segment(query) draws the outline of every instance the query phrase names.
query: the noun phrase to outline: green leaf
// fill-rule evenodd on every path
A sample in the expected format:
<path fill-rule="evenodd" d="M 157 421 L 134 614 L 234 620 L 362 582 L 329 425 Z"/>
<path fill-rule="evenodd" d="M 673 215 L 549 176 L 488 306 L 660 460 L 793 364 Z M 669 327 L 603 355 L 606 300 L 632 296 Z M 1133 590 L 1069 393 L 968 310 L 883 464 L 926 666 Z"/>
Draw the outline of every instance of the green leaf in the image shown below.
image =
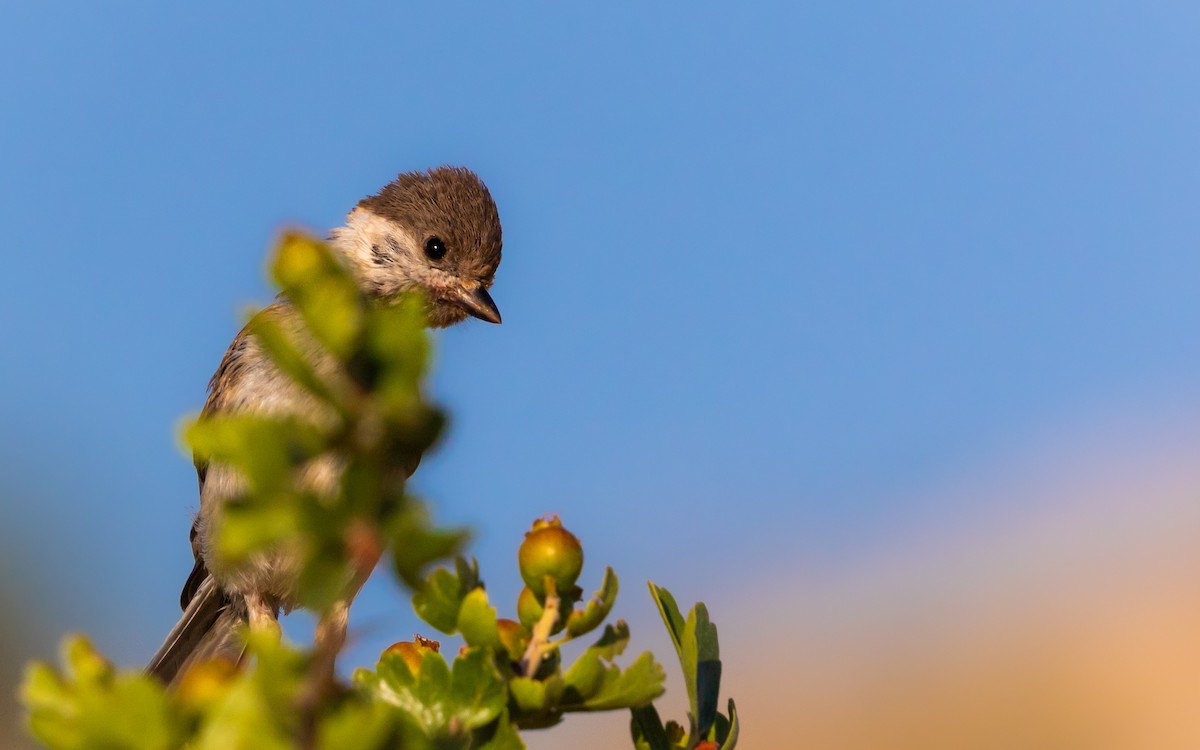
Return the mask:
<path fill-rule="evenodd" d="M 394 416 L 400 415 L 420 404 L 420 382 L 429 365 L 431 349 L 427 332 L 424 300 L 418 294 L 407 294 L 397 304 L 373 306 L 366 345 L 368 353 L 379 366 L 362 380 L 370 384 L 376 392 L 385 411 Z"/>
<path fill-rule="evenodd" d="M 521 739 L 516 728 L 510 720 L 507 711 L 502 711 L 498 719 L 488 726 L 476 731 L 471 744 L 472 750 L 525 750 L 525 745 Z"/>
<path fill-rule="evenodd" d="M 625 621 L 618 621 L 615 626 L 607 626 L 600 639 L 581 654 L 563 676 L 565 686 L 564 697 L 567 703 L 575 705 L 582 704 L 597 694 L 611 677 L 608 673 L 611 668 L 605 666 L 605 662 L 611 662 L 624 651 L 630 636 L 629 629 Z"/>
<path fill-rule="evenodd" d="M 720 745 L 719 750 L 734 750 L 740 729 L 738 718 L 734 702 L 731 698 L 728 702 L 728 726 L 724 738 L 720 740 Z"/>
<path fill-rule="evenodd" d="M 412 600 L 414 608 L 419 617 L 430 625 L 443 633 L 452 634 L 456 632 L 459 612 L 463 599 L 467 593 L 463 589 L 461 581 L 455 574 L 444 568 L 438 568 L 429 575 L 414 595 Z"/>
<path fill-rule="evenodd" d="M 457 736 L 489 724 L 499 717 L 507 701 L 505 686 L 493 663 L 490 652 L 480 649 L 473 649 L 456 659 L 451 668 L 437 652 L 429 651 L 424 654 L 417 675 L 412 674 L 403 658 L 397 654 L 384 652 L 375 673 L 360 669 L 355 675 L 356 684 L 389 705 L 397 707 L 430 738 Z"/>
<path fill-rule="evenodd" d="M 272 702 L 260 682 L 251 678 L 235 682 L 206 718 L 190 748 L 197 750 L 288 750 L 294 746 L 290 722 L 280 721 L 291 713 L 275 713 Z"/>
<path fill-rule="evenodd" d="M 496 609 L 490 606 L 486 592 L 483 588 L 476 588 L 468 593 L 462 601 L 457 618 L 456 626 L 469 646 L 482 647 L 492 651 L 500 646 Z"/>
<path fill-rule="evenodd" d="M 52 750 L 88 750 L 92 748 L 126 748 L 130 750 L 169 750 L 182 744 L 185 737 L 185 723 L 179 710 L 171 704 L 162 686 L 152 678 L 140 673 L 119 673 L 82 637 L 71 637 L 64 642 L 61 657 L 66 671 L 60 673 L 47 664 L 34 664 L 29 667 L 20 690 L 20 700 L 27 709 L 29 728 L 36 738 Z"/>
<path fill-rule="evenodd" d="M 110 684 L 117 672 L 111 663 L 99 653 L 85 637 L 76 635 L 65 639 L 60 648 L 60 657 L 67 669 L 68 678 L 84 686 L 97 686 Z"/>
<path fill-rule="evenodd" d="M 273 306 L 256 313 L 247 324 L 248 329 L 276 367 L 298 385 L 344 415 L 342 400 L 330 385 L 317 374 L 311 361 L 300 349 L 289 335 L 281 321 L 281 308 Z"/>
<path fill-rule="evenodd" d="M 516 705 L 522 712 L 539 713 L 548 709 L 549 699 L 546 682 L 525 677 L 517 677 L 509 681 L 509 691 Z"/>
<path fill-rule="evenodd" d="M 248 482 L 251 491 L 257 493 L 279 492 L 288 489 L 293 481 L 292 471 L 325 449 L 325 439 L 314 426 L 294 419 L 282 419 L 241 414 L 229 416 L 205 416 L 184 427 L 184 439 L 196 456 L 211 462 L 226 463 L 238 469 Z"/>
<path fill-rule="evenodd" d="M 673 750 L 673 746 L 669 741 L 660 717 L 653 704 L 631 709 L 631 734 L 636 750 Z"/>
<path fill-rule="evenodd" d="M 389 712 L 384 704 L 373 702 L 364 702 L 360 699 L 343 701 L 322 717 L 318 726 L 316 746 L 321 750 L 382 750 L 388 746 L 393 727 Z"/>
<path fill-rule="evenodd" d="M 309 333 L 335 356 L 345 359 L 354 352 L 362 329 L 366 312 L 363 298 L 350 274 L 339 265 L 328 246 L 309 237 L 297 234 L 288 234 L 281 242 L 272 265 L 272 275 L 302 317 Z"/>
<path fill-rule="evenodd" d="M 509 680 L 508 685 L 510 700 L 511 720 L 519 727 L 524 729 L 543 728 L 552 726 L 562 721 L 562 712 L 559 705 L 564 693 L 564 684 L 561 674 L 554 673 L 543 679 L 524 677 L 516 677 Z"/>
<path fill-rule="evenodd" d="M 665 729 L 668 740 L 673 748 L 678 748 L 681 750 L 689 745 L 689 738 L 686 729 L 680 724 L 670 719 L 666 724 Z"/>
<path fill-rule="evenodd" d="M 456 556 L 454 562 L 455 572 L 464 591 L 470 591 L 476 588 L 482 588 L 484 584 L 479 574 L 478 561 L 474 558 L 468 559 L 461 556 Z"/>
<path fill-rule="evenodd" d="M 560 707 L 566 711 L 599 711 L 623 708 L 633 708 L 646 705 L 664 693 L 665 674 L 661 666 L 653 659 L 652 653 L 642 653 L 625 671 L 614 665 L 606 667 L 597 687 L 593 688 L 591 696 L 579 702 L 565 703 Z"/>
<path fill-rule="evenodd" d="M 372 407 L 373 412 L 385 418 L 382 424 L 385 430 L 379 441 L 380 448 L 390 464 L 397 467 L 405 466 L 414 469 L 423 453 L 433 445 L 444 429 L 447 420 L 443 412 L 438 408 L 427 403 L 421 402 L 401 412 L 389 412 L 380 407 Z M 378 405 L 377 399 L 373 404 Z"/>
<path fill-rule="evenodd" d="M 232 563 L 243 561 L 256 552 L 296 538 L 300 535 L 301 521 L 296 508 L 297 501 L 289 502 L 285 496 L 276 495 L 265 501 L 261 498 L 256 501 L 237 499 L 227 502 L 219 522 L 214 529 L 216 551 L 222 560 Z"/>
<path fill-rule="evenodd" d="M 297 599 L 300 604 L 318 612 L 325 612 L 335 603 L 346 597 L 353 575 L 348 563 L 345 548 L 342 544 L 327 545 L 306 556 L 297 584 Z"/>
<path fill-rule="evenodd" d="M 565 686 L 564 697 L 570 704 L 580 704 L 596 695 L 603 685 L 605 678 L 606 668 L 597 654 L 590 649 L 580 656 L 563 675 Z"/>
<path fill-rule="evenodd" d="M 618 620 L 615 624 L 607 626 L 598 640 L 588 650 L 595 653 L 607 661 L 611 661 L 623 653 L 630 639 L 630 630 L 625 620 Z"/>
<path fill-rule="evenodd" d="M 464 546 L 469 537 L 469 533 L 461 529 L 436 529 L 432 527 L 428 514 L 424 506 L 413 499 L 408 499 L 405 508 L 388 521 L 387 534 L 393 554 L 394 569 L 407 584 L 418 589 L 422 586 L 421 573 L 429 565 L 454 555 Z M 458 595 L 459 599 L 470 589 L 464 587 Z M 452 617 L 457 620 L 457 601 Z M 453 629 L 453 619 L 448 625 Z M 431 622 L 434 626 L 442 630 L 440 626 Z M 450 633 L 452 629 L 442 631 Z"/>
<path fill-rule="evenodd" d="M 701 602 L 691 609 L 686 619 L 682 618 L 674 598 L 666 589 L 656 586 L 651 581 L 650 590 L 678 653 L 689 698 L 692 736 L 705 736 L 716 721 L 721 667 L 716 626 L 710 621 L 705 605 Z"/>
<path fill-rule="evenodd" d="M 44 716 L 68 716 L 75 711 L 74 700 L 70 690 L 55 669 L 48 664 L 41 662 L 33 662 L 27 666 L 19 691 L 19 698 L 22 705 L 33 710 L 33 718 L 37 719 L 40 714 Z M 48 744 L 58 744 L 44 740 Z"/>
<path fill-rule="evenodd" d="M 488 725 L 499 716 L 507 703 L 507 693 L 503 680 L 497 671 L 490 651 L 482 649 L 469 649 L 465 654 L 456 658 L 453 664 L 451 677 L 452 725 L 472 730 Z"/>
<path fill-rule="evenodd" d="M 564 689 L 560 709 L 566 711 L 592 711 L 642 707 L 663 693 L 665 674 L 649 653 L 643 654 L 628 668 L 623 671 L 611 662 L 624 651 L 629 639 L 629 628 L 622 620 L 614 626 L 607 626 L 601 638 L 581 655 L 563 676 Z"/>
<path fill-rule="evenodd" d="M 378 517 L 388 495 L 395 491 L 402 498 L 403 482 L 398 482 L 393 486 L 389 484 L 387 475 L 389 468 L 372 456 L 356 455 L 348 460 L 341 475 L 341 506 L 347 515 L 368 518 Z"/>
<path fill-rule="evenodd" d="M 693 735 L 706 736 L 716 719 L 721 669 L 716 627 L 710 620 L 704 603 L 699 603 L 690 611 L 686 621 L 682 638 L 683 650 L 686 660 L 682 662 L 695 724 Z"/>
<path fill-rule="evenodd" d="M 667 589 L 656 586 L 652 581 L 648 583 L 651 595 L 657 606 L 681 661 L 683 657 L 681 646 L 681 639 L 685 621 L 681 614 L 674 598 Z"/>
<path fill-rule="evenodd" d="M 423 694 L 432 698 L 438 698 L 449 693 L 451 670 L 444 657 L 437 652 L 431 649 L 422 651 L 422 658 L 418 672 L 414 677 L 418 678 L 416 682 L 424 688 Z"/>
<path fill-rule="evenodd" d="M 450 668 L 440 654 L 428 650 L 423 656 L 417 675 L 412 674 L 403 658 L 397 654 L 385 652 L 381 657 L 374 674 L 364 670 L 356 674 L 356 680 L 383 701 L 400 709 L 428 736 L 433 737 L 447 729 L 451 710 L 450 684 L 451 680 Z"/>
<path fill-rule="evenodd" d="M 576 637 L 587 633 L 599 626 L 608 615 L 614 605 L 619 589 L 618 579 L 610 566 L 605 571 L 600 588 L 588 602 L 583 610 L 573 610 L 567 620 L 566 630 L 569 636 Z"/>

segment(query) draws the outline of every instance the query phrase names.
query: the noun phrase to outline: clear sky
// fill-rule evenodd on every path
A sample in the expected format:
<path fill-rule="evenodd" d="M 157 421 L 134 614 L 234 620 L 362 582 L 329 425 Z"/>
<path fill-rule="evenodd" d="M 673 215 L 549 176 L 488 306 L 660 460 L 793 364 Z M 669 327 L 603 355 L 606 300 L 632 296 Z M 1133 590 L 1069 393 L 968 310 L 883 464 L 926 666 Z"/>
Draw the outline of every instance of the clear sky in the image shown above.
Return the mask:
<path fill-rule="evenodd" d="M 583 537 L 592 565 L 613 564 L 625 576 L 627 609 L 649 606 L 638 581 L 651 576 L 692 600 L 768 573 L 835 568 L 918 525 L 974 509 L 909 499 L 1067 426 L 1117 413 L 1199 404 L 1200 71 L 1195 50 L 1200 8 L 1190 3 L 1044 2 L 536 4 L 436 3 L 65 3 L 45 1 L 0 9 L 0 218 L 4 231 L 0 302 L 0 561 L 25 588 L 43 568 L 37 604 L 53 628 L 86 630 L 121 661 L 142 662 L 177 616 L 176 594 L 191 565 L 186 532 L 196 501 L 194 474 L 174 435 L 179 418 L 201 406 L 205 385 L 247 307 L 270 299 L 262 265 L 273 236 L 287 225 L 326 230 L 398 172 L 447 163 L 472 166 L 492 188 L 504 224 L 505 256 L 492 292 L 505 317 L 501 327 L 472 322 L 440 335 L 435 392 L 454 414 L 448 440 L 415 479 L 443 519 L 475 525 L 477 553 L 493 591 L 516 593 L 515 548 L 530 519 L 555 510 Z M 367 590 L 362 655 L 417 627 L 388 583 Z"/>

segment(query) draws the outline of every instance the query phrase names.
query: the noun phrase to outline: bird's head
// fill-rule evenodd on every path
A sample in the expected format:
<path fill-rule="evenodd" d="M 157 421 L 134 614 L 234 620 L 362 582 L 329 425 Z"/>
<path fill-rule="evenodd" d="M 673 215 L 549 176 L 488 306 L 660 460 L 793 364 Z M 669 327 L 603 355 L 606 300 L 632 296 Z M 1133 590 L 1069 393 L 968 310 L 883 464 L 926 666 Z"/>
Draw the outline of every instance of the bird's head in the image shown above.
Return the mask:
<path fill-rule="evenodd" d="M 501 258 L 502 238 L 497 208 L 488 190 L 477 175 L 465 168 L 441 167 L 424 172 L 402 173 L 377 194 L 363 199 L 348 217 L 345 226 L 333 231 L 332 242 L 348 263 L 365 292 L 387 300 L 409 291 L 423 291 L 430 302 L 429 323 L 437 328 L 451 325 L 471 316 L 493 323 L 501 323 L 500 313 L 488 292 Z"/>

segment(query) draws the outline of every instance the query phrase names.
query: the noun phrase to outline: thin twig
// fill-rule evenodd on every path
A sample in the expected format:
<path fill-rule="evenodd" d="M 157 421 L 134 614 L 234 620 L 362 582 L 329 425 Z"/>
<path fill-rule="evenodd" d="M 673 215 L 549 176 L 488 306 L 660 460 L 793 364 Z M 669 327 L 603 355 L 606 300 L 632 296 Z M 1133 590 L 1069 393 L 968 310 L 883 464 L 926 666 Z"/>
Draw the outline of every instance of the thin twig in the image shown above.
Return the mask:
<path fill-rule="evenodd" d="M 554 577 L 546 576 L 546 591 L 544 609 L 542 615 L 533 628 L 530 640 L 526 650 L 519 664 L 519 673 L 525 676 L 532 676 L 539 666 L 545 653 L 556 647 L 548 641 L 559 619 L 560 599 L 555 589 Z"/>

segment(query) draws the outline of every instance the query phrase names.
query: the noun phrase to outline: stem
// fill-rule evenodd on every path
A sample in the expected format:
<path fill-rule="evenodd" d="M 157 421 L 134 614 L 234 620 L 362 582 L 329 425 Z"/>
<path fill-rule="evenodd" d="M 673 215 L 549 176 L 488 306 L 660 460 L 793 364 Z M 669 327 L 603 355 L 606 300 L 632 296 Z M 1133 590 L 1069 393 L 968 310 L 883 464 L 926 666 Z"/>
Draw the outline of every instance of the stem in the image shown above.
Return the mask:
<path fill-rule="evenodd" d="M 557 593 L 553 577 L 547 575 L 546 582 L 546 594 L 543 614 L 533 628 L 529 644 L 519 664 L 519 673 L 525 676 L 532 676 L 539 666 L 545 654 L 557 646 L 549 641 L 552 632 L 559 619 L 559 612 L 561 601 Z"/>
<path fill-rule="evenodd" d="M 378 533 L 360 520 L 352 523 L 347 530 L 347 548 L 353 574 L 343 597 L 321 615 L 317 627 L 311 663 L 299 697 L 299 705 L 302 715 L 300 746 L 306 750 L 315 749 L 317 717 L 320 705 L 334 691 L 336 659 L 346 642 L 350 604 L 377 564 L 383 552 L 383 545 Z"/>

